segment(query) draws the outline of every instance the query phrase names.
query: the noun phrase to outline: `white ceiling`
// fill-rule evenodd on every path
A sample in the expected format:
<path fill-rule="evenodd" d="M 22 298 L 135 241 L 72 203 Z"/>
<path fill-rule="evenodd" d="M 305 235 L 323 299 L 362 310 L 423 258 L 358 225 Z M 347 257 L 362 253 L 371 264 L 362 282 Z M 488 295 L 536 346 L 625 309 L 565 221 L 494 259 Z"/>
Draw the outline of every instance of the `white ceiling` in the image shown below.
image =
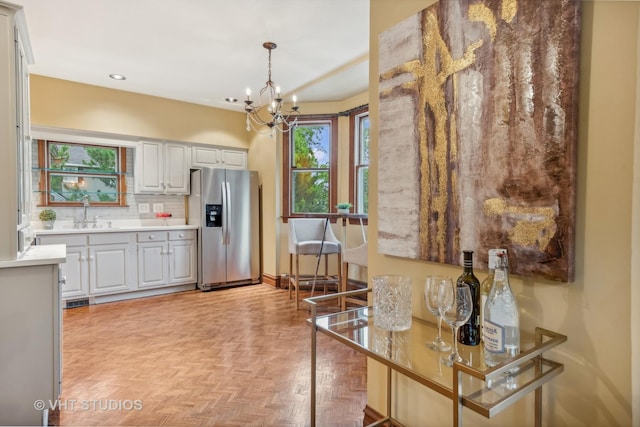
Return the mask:
<path fill-rule="evenodd" d="M 232 110 L 242 110 L 246 87 L 251 87 L 254 94 L 266 85 L 268 51 L 261 46 L 266 41 L 276 42 L 278 46 L 272 53 L 272 78 L 281 88 L 286 97 L 295 92 L 300 102 L 339 101 L 365 91 L 368 86 L 369 0 L 12 0 L 23 5 L 35 61 L 28 69 L 34 74 Z M 110 73 L 124 74 L 128 79 L 119 82 L 108 77 Z M 241 100 L 235 106 L 225 101 L 225 97 L 235 97 Z"/>

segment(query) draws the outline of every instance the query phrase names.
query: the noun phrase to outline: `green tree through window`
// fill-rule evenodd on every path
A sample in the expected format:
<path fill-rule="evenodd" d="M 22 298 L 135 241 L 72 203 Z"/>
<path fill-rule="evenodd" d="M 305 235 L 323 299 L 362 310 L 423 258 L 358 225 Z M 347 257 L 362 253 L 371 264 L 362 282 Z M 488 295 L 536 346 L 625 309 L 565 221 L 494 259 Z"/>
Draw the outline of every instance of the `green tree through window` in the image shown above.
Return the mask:
<path fill-rule="evenodd" d="M 288 177 L 289 199 L 288 214 L 315 214 L 327 213 L 331 211 L 332 177 L 332 170 L 333 144 L 334 120 L 313 119 L 308 117 L 299 121 L 297 125 L 289 130 L 289 156 L 287 160 L 288 168 Z"/>
<path fill-rule="evenodd" d="M 49 155 L 44 159 L 40 159 L 40 167 L 43 172 L 42 179 L 47 183 L 42 205 L 54 205 L 77 204 L 87 195 L 91 203 L 99 203 L 122 206 L 126 203 L 124 194 L 120 189 L 123 184 L 124 177 L 121 164 L 124 160 L 124 150 L 120 147 L 104 146 L 94 146 L 72 143 L 65 143 L 49 141 L 40 141 L 44 146 L 44 151 Z"/>

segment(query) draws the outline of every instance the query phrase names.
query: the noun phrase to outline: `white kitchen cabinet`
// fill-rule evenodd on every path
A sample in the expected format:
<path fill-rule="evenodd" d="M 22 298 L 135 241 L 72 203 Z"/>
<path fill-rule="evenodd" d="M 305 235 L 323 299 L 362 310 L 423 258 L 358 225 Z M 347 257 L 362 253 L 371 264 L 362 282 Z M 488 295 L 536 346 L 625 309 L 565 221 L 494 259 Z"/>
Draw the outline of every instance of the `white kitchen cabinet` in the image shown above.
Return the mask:
<path fill-rule="evenodd" d="M 62 300 L 76 300 L 90 297 L 90 303 L 126 299 L 157 294 L 156 290 L 165 293 L 177 290 L 185 290 L 197 281 L 196 230 L 192 228 L 174 228 L 170 230 L 160 228 L 148 231 L 123 231 L 67 233 L 40 235 L 37 240 L 37 245 L 62 244 L 67 245 L 67 262 L 61 265 L 62 291 Z"/>
<path fill-rule="evenodd" d="M 133 285 L 129 279 L 130 269 L 134 267 L 131 261 L 131 252 L 128 244 L 115 244 L 113 245 L 106 245 L 92 246 L 89 248 L 90 276 L 90 294 L 93 295 L 118 292 L 123 292 L 132 289 Z"/>
<path fill-rule="evenodd" d="M 87 259 L 88 261 L 88 248 L 83 246 L 67 246 L 67 258 L 66 263 L 61 265 L 61 276 L 63 277 L 62 288 L 62 295 L 63 299 L 70 299 L 87 297 L 89 294 L 88 286 L 89 282 Z"/>
<path fill-rule="evenodd" d="M 23 10 L 21 6 L 0 1 L 0 75 L 0 145 L 3 153 L 0 159 L 0 199 L 3 203 L 3 207 L 0 211 L 0 239 L 3 243 L 0 247 L 0 260 L 10 260 L 18 258 L 18 253 L 24 250 L 25 237 L 20 232 L 29 225 L 31 160 L 29 156 L 27 139 L 30 135 L 29 124 L 29 104 L 27 63 L 33 63 Z"/>
<path fill-rule="evenodd" d="M 168 250 L 166 238 L 167 232 L 144 232 L 138 234 L 138 244 L 137 248 L 138 258 L 138 287 L 143 288 L 163 286 L 169 283 L 169 266 L 167 254 Z"/>
<path fill-rule="evenodd" d="M 135 244 L 132 233 L 93 233 L 88 235 L 89 245 L 89 287 L 90 295 L 108 294 L 127 291 L 135 288 L 136 277 L 135 270 L 137 266 L 134 260 Z"/>
<path fill-rule="evenodd" d="M 235 169 L 247 169 L 247 155 L 246 151 L 221 148 L 198 146 L 192 146 L 192 167 L 196 168 L 203 167 L 211 167 Z"/>
<path fill-rule="evenodd" d="M 138 287 L 142 288 L 172 285 L 187 283 L 194 283 L 197 279 L 195 249 L 195 230 L 176 230 L 168 232 L 144 232 L 138 233 Z"/>
<path fill-rule="evenodd" d="M 87 243 L 87 234 L 78 235 L 60 236 L 56 235 L 52 236 L 43 236 L 38 238 L 38 245 L 47 244 L 66 244 L 67 262 L 60 265 L 60 269 L 62 281 L 61 286 L 62 300 L 77 299 L 89 296 L 89 251 Z"/>
<path fill-rule="evenodd" d="M 247 169 L 247 153 L 244 151 L 231 150 L 225 149 L 221 149 L 221 159 L 222 167 L 232 169 Z"/>
<path fill-rule="evenodd" d="M 3 319 L 0 323 L 0 334 L 2 345 L 0 358 L 0 425 L 47 425 L 44 410 L 33 402 L 46 402 L 46 408 L 50 406 L 47 402 L 54 402 L 60 397 L 61 371 L 61 311 L 58 263 L 64 262 L 65 250 L 63 246 L 57 245 L 46 248 L 32 248 L 21 258 L 12 262 L 0 261 L 0 311 Z"/>
<path fill-rule="evenodd" d="M 168 247 L 169 257 L 169 281 L 171 284 L 190 283 L 197 281 L 196 262 L 196 251 L 195 230 L 184 230 L 182 231 L 173 231 L 169 232 L 169 243 Z"/>
<path fill-rule="evenodd" d="M 219 167 L 220 161 L 220 150 L 216 148 L 205 147 L 199 146 L 192 146 L 192 167 Z"/>
<path fill-rule="evenodd" d="M 91 296 L 126 292 L 136 287 L 135 239 L 132 233 L 90 233 L 86 234 L 55 235 L 38 237 L 38 245 L 51 244 L 67 244 L 67 262 L 61 265 L 61 275 L 63 279 L 62 290 L 62 300 L 77 299 Z"/>
<path fill-rule="evenodd" d="M 189 183 L 191 158 L 189 147 L 181 144 L 156 141 L 139 141 L 136 148 L 134 168 L 134 187 L 136 193 L 149 194 L 189 194 Z"/>

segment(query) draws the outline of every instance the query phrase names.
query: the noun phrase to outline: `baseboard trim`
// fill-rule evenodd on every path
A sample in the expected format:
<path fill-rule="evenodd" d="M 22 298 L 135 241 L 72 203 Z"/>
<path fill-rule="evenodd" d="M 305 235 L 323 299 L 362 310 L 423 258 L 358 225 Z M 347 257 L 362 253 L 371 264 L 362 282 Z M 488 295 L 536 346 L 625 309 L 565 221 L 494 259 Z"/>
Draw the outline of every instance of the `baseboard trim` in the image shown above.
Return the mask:
<path fill-rule="evenodd" d="M 280 286 L 280 279 L 279 275 L 278 277 L 265 273 L 263 273 L 262 278 L 262 283 L 263 283 L 274 286 L 274 287 L 279 288 Z"/>
<path fill-rule="evenodd" d="M 367 404 L 364 409 L 364 415 L 363 426 L 367 426 L 382 419 L 386 418 L 385 416 L 374 409 Z M 383 424 L 384 427 L 393 427 L 394 425 L 388 421 L 387 423 Z"/>

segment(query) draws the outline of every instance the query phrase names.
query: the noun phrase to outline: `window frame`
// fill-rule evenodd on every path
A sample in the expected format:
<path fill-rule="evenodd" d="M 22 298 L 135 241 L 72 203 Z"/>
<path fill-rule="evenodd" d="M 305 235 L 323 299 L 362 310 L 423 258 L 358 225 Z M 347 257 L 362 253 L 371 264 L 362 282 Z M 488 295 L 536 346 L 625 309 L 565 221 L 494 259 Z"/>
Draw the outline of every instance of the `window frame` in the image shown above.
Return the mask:
<path fill-rule="evenodd" d="M 368 104 L 350 111 L 349 116 L 349 124 L 350 128 L 349 137 L 349 201 L 353 204 L 355 213 L 361 214 L 361 206 L 359 206 L 358 181 L 357 177 L 358 170 L 364 166 L 359 163 L 360 159 L 360 148 L 359 131 L 362 118 L 368 117 L 370 122 L 369 109 Z M 366 168 L 370 167 L 368 162 Z M 363 214 L 368 216 L 368 212 Z M 367 221 L 365 218 L 363 221 Z"/>
<path fill-rule="evenodd" d="M 114 173 L 105 175 L 110 177 L 113 176 L 117 178 L 117 202 L 111 202 L 91 201 L 92 206 L 107 207 L 127 207 L 126 196 L 127 187 L 126 184 L 126 147 L 110 145 L 100 145 L 59 140 L 38 139 L 38 166 L 40 173 L 39 187 L 40 197 L 40 207 L 74 207 L 83 206 L 82 201 L 72 202 L 55 202 L 49 200 L 49 182 L 51 170 L 49 162 L 49 144 L 60 144 L 111 149 L 116 149 L 118 170 Z M 82 173 L 74 173 L 68 172 L 67 175 L 82 175 Z M 65 174 L 65 172 L 57 170 L 54 172 Z M 87 175 L 92 175 L 88 172 Z"/>
<path fill-rule="evenodd" d="M 325 218 L 327 214 L 336 213 L 337 195 L 338 129 L 338 118 L 337 114 L 323 114 L 321 115 L 306 115 L 298 117 L 297 126 L 307 124 L 311 125 L 329 122 L 330 130 L 329 176 L 329 211 L 326 213 L 293 213 L 291 205 L 292 201 L 292 196 L 291 192 L 293 188 L 292 183 L 294 169 L 292 166 L 292 139 L 293 133 L 289 127 L 285 125 L 285 130 L 282 135 L 283 151 L 283 181 L 282 214 L 283 222 L 287 223 L 289 218 L 312 218 L 316 217 Z"/>

